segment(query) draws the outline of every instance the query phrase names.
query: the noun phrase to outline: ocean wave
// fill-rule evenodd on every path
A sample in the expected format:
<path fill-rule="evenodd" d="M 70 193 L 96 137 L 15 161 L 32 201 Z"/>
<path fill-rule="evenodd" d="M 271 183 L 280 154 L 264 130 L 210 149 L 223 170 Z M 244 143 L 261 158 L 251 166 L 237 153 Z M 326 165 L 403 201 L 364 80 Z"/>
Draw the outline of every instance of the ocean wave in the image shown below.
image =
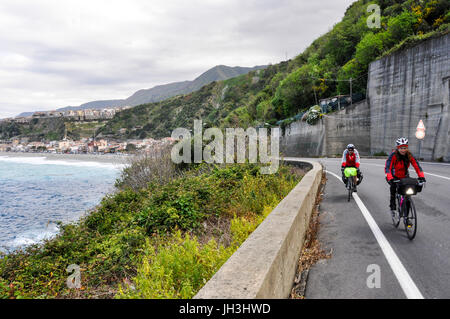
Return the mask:
<path fill-rule="evenodd" d="M 95 167 L 113 169 L 120 170 L 127 166 L 126 164 L 112 163 L 93 162 L 89 161 L 73 160 L 51 160 L 46 157 L 24 157 L 4 156 L 0 156 L 0 161 L 12 162 L 17 163 L 36 165 L 59 165 L 70 166 L 91 167 Z"/>
<path fill-rule="evenodd" d="M 59 228 L 57 224 L 50 222 L 46 226 L 32 229 L 26 231 L 15 236 L 15 238 L 7 242 L 7 247 L 14 249 L 38 243 L 51 238 L 58 234 Z"/>
<path fill-rule="evenodd" d="M 0 163 L 0 251 L 11 251 L 52 238 L 59 232 L 56 221 L 65 224 L 78 221 L 80 216 L 97 205 L 105 195 L 114 190 L 114 181 L 120 173 L 117 169 L 111 169 L 113 164 L 87 162 L 75 163 L 64 161 L 49 161 L 44 158 L 27 158 L 1 157 Z M 38 163 L 51 165 L 29 165 Z"/>

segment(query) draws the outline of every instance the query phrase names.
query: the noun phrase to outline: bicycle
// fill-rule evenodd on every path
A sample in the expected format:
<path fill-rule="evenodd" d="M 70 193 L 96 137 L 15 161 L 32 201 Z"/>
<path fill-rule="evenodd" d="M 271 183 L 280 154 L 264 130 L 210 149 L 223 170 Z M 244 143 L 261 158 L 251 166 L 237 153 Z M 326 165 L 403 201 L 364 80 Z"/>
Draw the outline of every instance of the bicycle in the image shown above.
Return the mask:
<path fill-rule="evenodd" d="M 352 194 L 352 193 L 357 191 L 356 188 L 362 179 L 362 174 L 359 174 L 357 169 L 353 167 L 349 167 L 345 169 L 345 174 L 343 170 L 344 175 L 346 180 L 342 179 L 346 183 L 346 187 L 348 190 L 348 202 L 350 201 Z"/>
<path fill-rule="evenodd" d="M 351 177 L 347 178 L 347 182 L 346 187 L 348 190 L 348 202 L 350 201 L 352 194 L 356 189 L 356 184 L 354 183 L 354 179 L 352 175 Z"/>
<path fill-rule="evenodd" d="M 403 218 L 406 234 L 411 241 L 416 236 L 417 228 L 417 215 L 414 203 L 411 196 L 415 195 L 419 192 L 421 192 L 425 182 L 419 182 L 417 179 L 409 177 L 393 181 L 396 183 L 396 191 L 397 211 L 392 215 L 392 219 L 393 225 L 397 228 L 400 222 L 401 218 Z"/>

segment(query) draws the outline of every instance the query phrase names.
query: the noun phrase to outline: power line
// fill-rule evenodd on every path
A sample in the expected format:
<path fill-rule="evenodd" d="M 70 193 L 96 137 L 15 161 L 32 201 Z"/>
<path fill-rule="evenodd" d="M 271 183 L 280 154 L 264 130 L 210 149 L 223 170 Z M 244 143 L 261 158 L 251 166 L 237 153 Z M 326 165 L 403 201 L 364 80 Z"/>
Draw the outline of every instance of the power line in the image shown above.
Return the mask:
<path fill-rule="evenodd" d="M 394 115 L 395 113 L 395 117 L 408 118 L 426 119 L 428 121 L 438 121 L 441 119 L 436 116 L 428 116 L 428 118 L 426 118 L 422 115 L 411 114 L 409 115 L 399 114 L 395 112 L 386 112 L 388 113 L 383 113 L 371 116 L 363 117 L 356 117 L 346 116 L 348 117 L 340 116 L 335 116 L 324 114 L 321 116 L 328 118 L 336 120 L 345 121 L 354 121 L 359 120 L 363 121 L 364 120 L 375 119 L 379 118 L 382 119 L 389 115 Z"/>
<path fill-rule="evenodd" d="M 337 82 L 349 82 L 357 80 L 363 77 L 368 75 L 368 73 L 365 73 L 355 78 L 343 79 L 337 79 L 321 77 L 315 77 L 313 76 L 301 77 L 297 79 L 304 80 L 309 80 L 313 79 L 314 80 L 318 80 L 326 82 L 328 81 Z"/>

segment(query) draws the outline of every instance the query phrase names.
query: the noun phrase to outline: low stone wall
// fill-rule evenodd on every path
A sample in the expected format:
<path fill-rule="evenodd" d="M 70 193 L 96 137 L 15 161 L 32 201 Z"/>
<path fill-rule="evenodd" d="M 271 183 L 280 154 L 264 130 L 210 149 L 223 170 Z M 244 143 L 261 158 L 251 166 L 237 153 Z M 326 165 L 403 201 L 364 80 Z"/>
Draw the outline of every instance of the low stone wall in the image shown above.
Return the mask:
<path fill-rule="evenodd" d="M 193 299 L 242 299 L 287 298 L 291 291 L 298 261 L 320 184 L 322 176 L 322 167 L 319 163 L 298 159 L 290 159 L 286 161 L 312 167 L 295 187 L 277 206 L 241 246 L 197 294 Z"/>

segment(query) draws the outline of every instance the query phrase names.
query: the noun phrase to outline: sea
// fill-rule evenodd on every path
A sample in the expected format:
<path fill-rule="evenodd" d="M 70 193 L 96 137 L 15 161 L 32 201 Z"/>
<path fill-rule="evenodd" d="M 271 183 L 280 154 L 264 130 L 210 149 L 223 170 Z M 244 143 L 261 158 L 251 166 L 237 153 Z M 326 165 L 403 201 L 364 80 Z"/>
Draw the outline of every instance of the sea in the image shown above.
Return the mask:
<path fill-rule="evenodd" d="M 84 214 L 98 205 L 104 196 L 114 191 L 115 180 L 120 176 L 122 166 L 110 163 L 75 160 L 53 159 L 49 160 L 45 157 L 0 156 L 0 252 L 7 253 L 51 238 L 59 232 L 58 221 L 64 224 L 75 222 Z"/>

